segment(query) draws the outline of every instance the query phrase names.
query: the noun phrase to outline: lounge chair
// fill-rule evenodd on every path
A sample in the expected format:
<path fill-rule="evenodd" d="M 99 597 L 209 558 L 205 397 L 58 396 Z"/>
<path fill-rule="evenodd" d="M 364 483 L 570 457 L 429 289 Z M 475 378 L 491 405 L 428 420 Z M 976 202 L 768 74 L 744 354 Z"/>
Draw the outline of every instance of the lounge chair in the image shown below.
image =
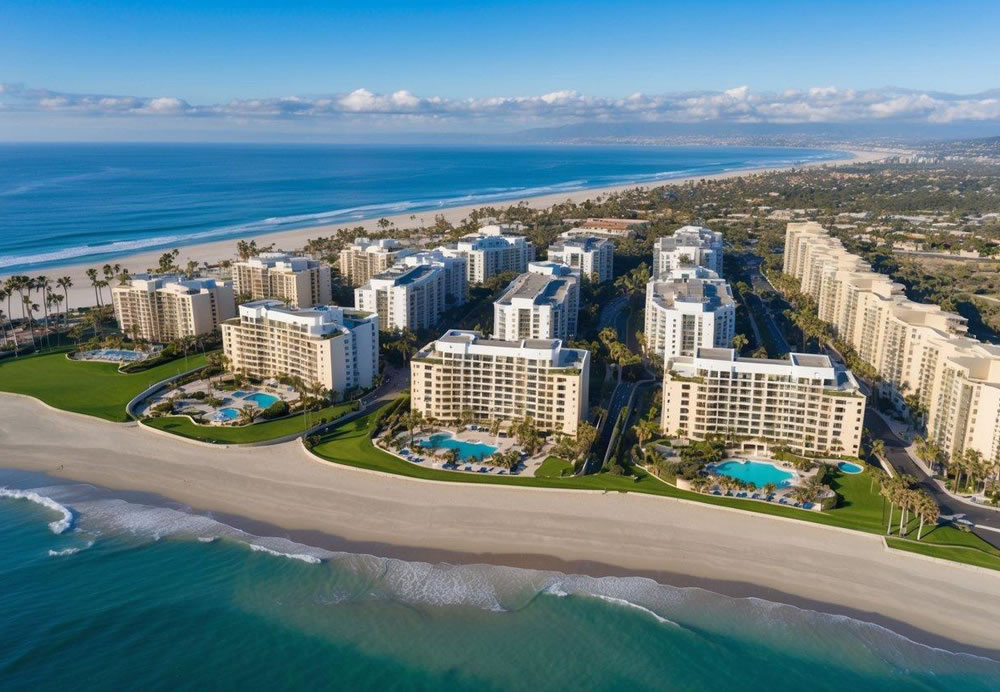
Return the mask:
<path fill-rule="evenodd" d="M 787 499 L 783 497 L 778 500 L 778 503 L 783 505 L 788 504 Z"/>

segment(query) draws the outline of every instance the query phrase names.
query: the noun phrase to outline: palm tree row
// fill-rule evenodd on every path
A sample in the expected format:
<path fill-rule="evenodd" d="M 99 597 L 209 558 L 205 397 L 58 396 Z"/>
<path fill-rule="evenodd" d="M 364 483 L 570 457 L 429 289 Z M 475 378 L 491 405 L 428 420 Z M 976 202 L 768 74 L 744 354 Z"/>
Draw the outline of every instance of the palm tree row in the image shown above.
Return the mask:
<path fill-rule="evenodd" d="M 892 476 L 881 474 L 880 479 L 880 493 L 890 504 L 889 514 L 886 531 L 887 536 L 892 533 L 895 510 L 898 505 L 900 509 L 898 535 L 902 538 L 906 533 L 905 529 L 914 516 L 919 519 L 917 540 L 921 539 L 925 523 L 936 524 L 939 517 L 939 508 L 932 498 L 924 490 L 912 487 L 917 480 L 913 477 L 905 474 Z"/>
<path fill-rule="evenodd" d="M 19 350 L 16 334 L 13 325 L 13 302 L 16 296 L 20 305 L 21 319 L 29 327 L 33 348 L 36 342 L 36 324 L 35 315 L 40 311 L 44 314 L 45 336 L 46 343 L 50 343 L 51 325 L 50 313 L 58 315 L 61 311 L 61 305 L 65 300 L 64 325 L 68 323 L 69 302 L 68 297 L 68 288 L 72 286 L 72 280 L 69 276 L 62 277 L 54 282 L 46 276 L 31 277 L 24 275 L 15 275 L 8 278 L 0 288 L 0 302 L 6 301 L 7 307 L 5 316 L 0 315 L 0 322 L 5 346 L 11 343 L 16 357 Z M 63 296 L 53 290 L 54 284 L 63 289 Z M 12 336 L 8 340 L 8 330 Z M 40 296 L 40 303 L 36 301 Z"/>

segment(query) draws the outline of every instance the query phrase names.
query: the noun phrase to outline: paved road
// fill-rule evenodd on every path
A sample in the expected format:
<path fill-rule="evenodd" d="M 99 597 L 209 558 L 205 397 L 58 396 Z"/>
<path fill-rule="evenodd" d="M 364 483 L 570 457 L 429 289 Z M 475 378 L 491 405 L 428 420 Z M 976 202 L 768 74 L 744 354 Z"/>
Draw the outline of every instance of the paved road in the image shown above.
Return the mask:
<path fill-rule="evenodd" d="M 752 294 L 744 297 L 752 308 L 751 317 L 755 314 L 764 316 L 764 325 L 759 325 L 768 331 L 777 346 L 786 354 L 792 350 L 783 333 L 778 327 L 770 309 L 757 295 Z M 749 268 L 752 288 L 755 292 L 760 293 L 773 290 L 760 272 L 760 261 L 755 261 Z"/>
<path fill-rule="evenodd" d="M 963 518 L 974 523 L 978 527 L 972 531 L 995 547 L 1000 547 L 1000 512 L 986 508 L 973 506 L 954 499 L 939 487 L 907 453 L 905 443 L 897 437 L 880 416 L 869 408 L 866 412 L 865 423 L 874 439 L 883 439 L 885 446 L 885 455 L 893 468 L 902 473 L 910 475 L 918 479 L 917 486 L 926 491 L 937 502 L 942 515 Z M 993 532 L 990 528 L 998 530 Z"/>

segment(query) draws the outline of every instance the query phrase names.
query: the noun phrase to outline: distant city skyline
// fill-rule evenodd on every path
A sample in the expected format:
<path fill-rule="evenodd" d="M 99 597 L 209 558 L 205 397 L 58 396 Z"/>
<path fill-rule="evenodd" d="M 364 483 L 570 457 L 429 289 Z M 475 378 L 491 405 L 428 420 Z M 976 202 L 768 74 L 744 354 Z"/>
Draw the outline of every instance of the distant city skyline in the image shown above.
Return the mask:
<path fill-rule="evenodd" d="M 696 6 L 628 0 L 610 7 L 594 3 L 508 2 L 469 7 L 461 3 L 382 2 L 359 7 L 298 3 L 174 2 L 165 7 L 106 0 L 84 4 L 50 1 L 0 7 L 0 139 L 25 139 L 140 131 L 145 128 L 210 135 L 226 129 L 284 134 L 332 134 L 370 131 L 500 132 L 577 122 L 836 122 L 909 120 L 920 122 L 1000 121 L 1000 58 L 992 32 L 1000 22 L 1000 4 L 987 2 L 953 2 L 946 11 L 931 3 L 754 4 L 717 1 Z M 95 121 L 94 116 L 112 116 L 113 125 Z"/>

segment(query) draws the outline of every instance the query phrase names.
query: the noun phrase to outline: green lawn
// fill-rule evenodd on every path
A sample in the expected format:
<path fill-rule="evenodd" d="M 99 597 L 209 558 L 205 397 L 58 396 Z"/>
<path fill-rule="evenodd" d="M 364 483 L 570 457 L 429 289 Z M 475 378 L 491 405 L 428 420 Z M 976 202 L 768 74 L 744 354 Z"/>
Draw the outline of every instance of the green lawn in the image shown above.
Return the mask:
<path fill-rule="evenodd" d="M 451 482 L 504 484 L 516 486 L 600 490 L 610 492 L 638 492 L 679 498 L 884 535 L 889 512 L 877 490 L 870 490 L 871 480 L 868 473 L 850 475 L 833 470 L 832 488 L 843 498 L 838 507 L 826 512 L 813 512 L 780 505 L 702 494 L 680 490 L 638 470 L 638 477 L 616 476 L 609 473 L 564 477 L 529 477 L 455 473 L 406 462 L 375 447 L 371 439 L 377 413 L 373 412 L 337 427 L 323 436 L 320 442 L 312 451 L 320 457 L 333 462 L 410 477 Z M 898 541 L 910 550 L 1000 570 L 1000 552 L 974 535 L 949 526 L 940 526 L 926 532 L 920 544 L 910 540 L 890 540 L 893 548 Z M 906 527 L 915 539 L 917 522 L 913 521 Z M 551 458 L 542 463 L 555 468 Z"/>
<path fill-rule="evenodd" d="M 143 423 L 155 428 L 193 439 L 216 444 L 234 444 L 260 442 L 304 432 L 307 424 L 310 428 L 318 423 L 323 417 L 331 421 L 353 410 L 353 404 L 347 403 L 327 407 L 317 412 L 310 413 L 308 421 L 300 414 L 280 419 L 260 422 L 249 426 L 231 427 L 195 424 L 189 418 L 176 416 L 146 419 Z"/>
<path fill-rule="evenodd" d="M 564 459 L 554 456 L 550 456 L 544 460 L 535 473 L 535 477 L 546 478 L 557 478 L 561 476 L 564 471 L 573 469 L 572 463 Z"/>
<path fill-rule="evenodd" d="M 205 365 L 204 356 L 198 354 L 155 367 L 137 374 L 125 375 L 117 373 L 117 364 L 70 361 L 64 352 L 57 352 L 0 360 L 0 390 L 33 396 L 54 407 L 118 422 L 129 420 L 124 408 L 129 400 L 153 384 L 185 371 Z"/>

